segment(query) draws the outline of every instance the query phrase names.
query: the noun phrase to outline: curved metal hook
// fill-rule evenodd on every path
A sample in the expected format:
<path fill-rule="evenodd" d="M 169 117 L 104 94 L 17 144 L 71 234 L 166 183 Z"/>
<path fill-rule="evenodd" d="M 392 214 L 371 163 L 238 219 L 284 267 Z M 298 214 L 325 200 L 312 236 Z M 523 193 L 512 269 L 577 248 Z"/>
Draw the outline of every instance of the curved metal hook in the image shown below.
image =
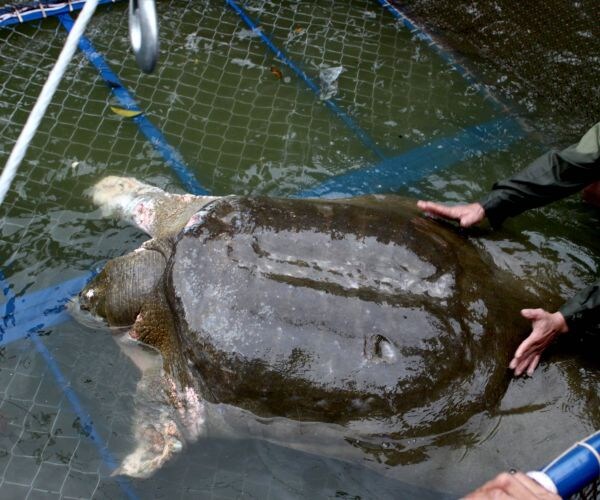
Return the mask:
<path fill-rule="evenodd" d="M 143 72 L 150 73 L 154 70 L 157 61 L 159 44 L 158 37 L 158 24 L 154 0 L 130 0 L 129 5 L 129 32 L 131 45 L 138 65 Z"/>

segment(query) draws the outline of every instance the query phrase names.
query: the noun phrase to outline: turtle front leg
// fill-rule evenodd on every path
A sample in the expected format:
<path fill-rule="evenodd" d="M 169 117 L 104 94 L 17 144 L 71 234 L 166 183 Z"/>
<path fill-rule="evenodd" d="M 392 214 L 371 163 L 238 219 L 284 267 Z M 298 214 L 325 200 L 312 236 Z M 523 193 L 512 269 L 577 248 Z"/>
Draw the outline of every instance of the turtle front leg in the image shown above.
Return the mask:
<path fill-rule="evenodd" d="M 125 457 L 119 467 L 114 471 L 112 475 L 125 475 L 138 478 L 147 478 L 183 449 L 185 443 L 195 441 L 202 433 L 205 423 L 205 406 L 191 387 L 182 388 L 164 371 L 161 356 L 152 348 L 143 345 L 131 338 L 127 333 L 117 339 L 122 349 L 140 370 L 142 375 L 136 387 L 135 400 L 135 413 L 133 419 L 133 429 L 136 446 L 134 450 Z"/>
<path fill-rule="evenodd" d="M 175 235 L 184 227 L 192 215 L 205 205 L 216 198 L 208 196 L 196 196 L 189 194 L 183 195 L 168 193 L 159 188 L 141 182 L 133 178 L 114 176 L 107 176 L 92 187 L 91 193 L 94 204 L 100 207 L 105 216 L 116 216 L 132 224 L 153 237 L 162 237 Z"/>
<path fill-rule="evenodd" d="M 114 471 L 112 475 L 126 475 L 132 477 L 145 478 L 150 476 L 177 453 L 183 449 L 185 438 L 176 416 L 174 408 L 170 404 L 165 385 L 164 375 L 160 369 L 144 373 L 137 386 L 135 397 L 136 410 L 134 416 L 133 427 L 135 444 L 135 449 L 124 458 L 120 466 Z"/>
<path fill-rule="evenodd" d="M 158 286 L 152 294 L 148 294 L 129 332 L 117 338 L 122 350 L 133 362 L 141 373 L 141 378 L 137 384 L 135 396 L 135 412 L 133 426 L 136 447 L 123 461 L 121 467 L 114 473 L 143 478 L 149 476 L 183 448 L 184 443 L 196 440 L 201 434 L 205 425 L 205 404 L 199 397 L 197 388 L 187 369 L 187 364 L 182 356 L 169 306 Z"/>

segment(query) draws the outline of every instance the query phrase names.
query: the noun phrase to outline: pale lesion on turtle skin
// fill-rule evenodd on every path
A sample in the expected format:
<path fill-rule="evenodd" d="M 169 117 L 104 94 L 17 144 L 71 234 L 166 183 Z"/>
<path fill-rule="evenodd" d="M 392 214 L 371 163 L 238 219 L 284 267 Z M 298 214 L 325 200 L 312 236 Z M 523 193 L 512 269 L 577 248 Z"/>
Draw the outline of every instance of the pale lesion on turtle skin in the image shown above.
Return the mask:
<path fill-rule="evenodd" d="M 153 348 L 141 346 L 139 342 L 135 342 L 126 334 L 118 340 L 124 351 L 140 369 L 142 375 L 137 384 L 135 399 L 135 410 L 133 430 L 136 447 L 122 461 L 119 467 L 111 475 L 124 475 L 140 478 L 149 477 L 175 454 L 181 451 L 185 442 L 196 440 L 202 432 L 205 420 L 204 407 L 197 396 L 195 390 L 189 387 L 181 387 L 174 377 L 165 372 L 162 355 Z"/>
<path fill-rule="evenodd" d="M 168 193 L 159 188 L 143 183 L 135 179 L 115 176 L 109 176 L 96 183 L 90 191 L 94 204 L 100 207 L 104 216 L 116 216 L 131 223 L 154 238 L 174 238 L 185 226 L 191 217 L 209 202 L 219 198 L 211 196 L 196 196 L 188 194 L 178 194 Z"/>

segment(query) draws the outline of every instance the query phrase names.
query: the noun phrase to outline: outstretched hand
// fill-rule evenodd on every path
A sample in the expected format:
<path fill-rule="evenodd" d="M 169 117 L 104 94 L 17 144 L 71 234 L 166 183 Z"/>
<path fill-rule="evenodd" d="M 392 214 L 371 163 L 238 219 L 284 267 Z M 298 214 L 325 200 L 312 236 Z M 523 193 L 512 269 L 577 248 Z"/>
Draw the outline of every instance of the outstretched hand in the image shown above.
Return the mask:
<path fill-rule="evenodd" d="M 499 475 L 462 499 L 465 500 L 487 500 L 500 499 L 507 500 L 511 499 L 518 500 L 560 500 L 559 496 L 547 490 L 537 482 L 521 472 L 510 474 L 505 472 Z"/>
<path fill-rule="evenodd" d="M 463 205 L 452 206 L 448 206 L 432 202 L 419 200 L 417 203 L 418 208 L 429 214 L 452 220 L 458 220 L 461 226 L 466 228 L 482 221 L 485 217 L 485 211 L 483 207 L 480 203 L 475 203 Z"/>
<path fill-rule="evenodd" d="M 532 322 L 532 332 L 519 346 L 516 351 L 514 356 L 509 365 L 510 369 L 513 369 L 516 377 L 525 372 L 531 376 L 539 362 L 541 354 L 557 335 L 568 331 L 568 326 L 563 316 L 560 312 L 550 313 L 542 309 L 522 309 L 521 315 Z"/>

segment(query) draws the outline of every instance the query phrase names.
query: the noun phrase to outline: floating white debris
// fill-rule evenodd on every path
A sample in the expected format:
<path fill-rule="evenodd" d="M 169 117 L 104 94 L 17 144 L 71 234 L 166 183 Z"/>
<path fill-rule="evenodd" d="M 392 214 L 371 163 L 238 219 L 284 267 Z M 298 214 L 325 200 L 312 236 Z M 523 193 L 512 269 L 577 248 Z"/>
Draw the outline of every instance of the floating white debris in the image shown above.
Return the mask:
<path fill-rule="evenodd" d="M 372 64 L 372 68 L 374 72 L 376 72 L 384 66 L 384 61 L 377 60 Z"/>
<path fill-rule="evenodd" d="M 253 68 L 257 67 L 257 65 L 253 63 L 248 59 L 232 58 L 230 61 L 231 63 L 242 67 L 249 68 Z"/>
<path fill-rule="evenodd" d="M 581 59 L 577 55 L 572 52 L 568 51 L 564 51 L 560 52 L 553 51 L 548 54 L 547 57 L 549 61 L 559 63 L 572 65 L 577 66 L 582 64 Z"/>
<path fill-rule="evenodd" d="M 239 29 L 235 34 L 236 37 L 240 40 L 247 40 L 245 39 L 260 37 L 260 31 L 256 30 L 246 29 Z"/>
<path fill-rule="evenodd" d="M 201 39 L 198 35 L 194 33 L 195 34 L 190 34 L 186 36 L 184 48 L 187 50 L 196 53 L 199 51 L 199 46 Z"/>
<path fill-rule="evenodd" d="M 319 76 L 321 83 L 321 90 L 320 99 L 325 100 L 329 99 L 334 96 L 337 92 L 338 88 L 338 84 L 337 80 L 344 69 L 342 66 L 338 66 L 334 67 L 321 67 L 320 70 Z"/>

